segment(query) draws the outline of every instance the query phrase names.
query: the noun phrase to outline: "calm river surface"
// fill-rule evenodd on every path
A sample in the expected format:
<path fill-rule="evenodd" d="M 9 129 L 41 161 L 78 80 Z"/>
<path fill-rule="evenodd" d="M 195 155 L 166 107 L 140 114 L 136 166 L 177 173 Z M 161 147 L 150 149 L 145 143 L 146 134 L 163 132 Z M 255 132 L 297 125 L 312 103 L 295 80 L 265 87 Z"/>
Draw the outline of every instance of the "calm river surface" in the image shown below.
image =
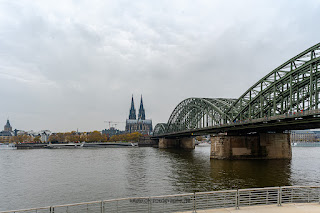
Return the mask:
<path fill-rule="evenodd" d="M 162 150 L 149 148 L 116 148 L 94 149 L 70 149 L 50 150 L 46 149 L 34 150 L 0 150 L 0 210 L 18 209 L 107 199 L 134 196 L 145 196 L 175 194 L 190 192 L 255 187 L 295 185 L 320 185 L 320 147 L 293 147 L 293 160 L 241 160 L 233 161 L 209 159 L 210 147 L 196 147 L 194 151 L 171 150 Z"/>

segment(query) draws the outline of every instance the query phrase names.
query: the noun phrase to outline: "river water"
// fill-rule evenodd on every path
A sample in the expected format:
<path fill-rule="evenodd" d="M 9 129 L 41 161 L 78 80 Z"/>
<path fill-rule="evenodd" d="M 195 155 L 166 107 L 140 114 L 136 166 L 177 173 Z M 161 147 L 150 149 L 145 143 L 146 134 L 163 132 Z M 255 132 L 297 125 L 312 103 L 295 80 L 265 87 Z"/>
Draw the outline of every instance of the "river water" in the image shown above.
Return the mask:
<path fill-rule="evenodd" d="M 320 147 L 292 147 L 293 160 L 210 160 L 210 147 L 197 147 L 193 151 L 173 150 L 163 150 L 147 147 L 145 148 L 115 148 L 93 149 L 65 149 L 51 150 L 47 149 L 29 150 L 0 150 L 0 210 L 7 210 L 45 206 L 134 196 L 145 196 L 175 194 L 190 192 L 256 187 L 294 185 L 320 185 Z"/>

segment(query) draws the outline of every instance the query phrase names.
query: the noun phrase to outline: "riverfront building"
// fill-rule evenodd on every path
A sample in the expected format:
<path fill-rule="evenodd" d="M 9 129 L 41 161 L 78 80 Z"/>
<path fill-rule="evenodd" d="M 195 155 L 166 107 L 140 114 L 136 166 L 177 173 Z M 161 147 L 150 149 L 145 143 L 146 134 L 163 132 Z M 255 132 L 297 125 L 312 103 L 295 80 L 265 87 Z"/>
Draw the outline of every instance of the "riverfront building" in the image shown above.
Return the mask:
<path fill-rule="evenodd" d="M 8 119 L 7 122 L 4 127 L 4 130 L 0 132 L 0 142 L 3 143 L 9 143 L 12 136 L 14 136 L 13 131 L 12 133 L 12 128 Z"/>
<path fill-rule="evenodd" d="M 307 130 L 293 130 L 295 131 L 291 131 L 291 142 L 295 143 L 306 142 L 319 142 L 320 140 L 320 133 L 319 131 Z"/>
<path fill-rule="evenodd" d="M 144 106 L 143 105 L 142 94 L 141 97 L 140 106 L 139 110 L 138 117 L 136 117 L 136 112 L 134 104 L 133 96 L 132 95 L 131 107 L 129 113 L 129 119 L 126 119 L 126 132 L 130 133 L 135 132 L 139 132 L 143 134 L 148 134 L 149 136 L 152 132 L 152 120 L 150 119 L 146 119 Z"/>
<path fill-rule="evenodd" d="M 114 135 L 119 135 L 125 133 L 125 131 L 120 131 L 122 130 L 117 129 L 114 127 L 109 127 L 111 128 L 102 130 L 102 134 L 107 135 L 105 136 L 110 137 Z"/>

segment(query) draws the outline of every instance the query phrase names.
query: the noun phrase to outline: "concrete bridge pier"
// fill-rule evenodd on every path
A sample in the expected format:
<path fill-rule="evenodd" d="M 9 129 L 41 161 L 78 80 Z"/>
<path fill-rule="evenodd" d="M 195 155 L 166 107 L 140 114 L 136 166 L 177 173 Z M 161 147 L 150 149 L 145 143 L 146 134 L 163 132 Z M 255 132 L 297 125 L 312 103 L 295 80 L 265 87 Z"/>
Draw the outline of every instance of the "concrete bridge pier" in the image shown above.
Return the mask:
<path fill-rule="evenodd" d="M 210 158 L 215 159 L 291 159 L 292 157 L 290 137 L 289 133 L 258 133 L 260 134 L 236 136 L 232 135 L 220 135 L 211 137 L 211 151 Z"/>
<path fill-rule="evenodd" d="M 165 149 L 168 148 L 173 148 L 190 149 L 194 149 L 195 147 L 195 139 L 191 137 L 184 137 L 182 138 L 159 138 L 159 148 Z"/>

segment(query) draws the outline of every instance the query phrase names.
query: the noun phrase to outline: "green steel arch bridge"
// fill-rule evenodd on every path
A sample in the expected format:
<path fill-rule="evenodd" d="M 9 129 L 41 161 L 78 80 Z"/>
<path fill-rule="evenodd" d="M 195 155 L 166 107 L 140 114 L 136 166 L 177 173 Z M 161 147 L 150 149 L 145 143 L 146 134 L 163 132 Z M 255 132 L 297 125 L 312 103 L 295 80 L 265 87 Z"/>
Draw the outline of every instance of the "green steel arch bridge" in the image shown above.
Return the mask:
<path fill-rule="evenodd" d="M 166 138 L 189 137 L 196 135 L 223 133 L 238 134 L 247 134 L 251 132 L 267 132 L 269 131 L 282 132 L 286 130 L 320 128 L 320 122 L 319 95 L 320 89 L 320 42 L 292 58 L 273 70 L 257 82 L 246 91 L 238 99 L 220 98 L 188 98 L 180 102 L 172 112 L 167 123 L 159 123 L 155 126 L 153 138 Z"/>

